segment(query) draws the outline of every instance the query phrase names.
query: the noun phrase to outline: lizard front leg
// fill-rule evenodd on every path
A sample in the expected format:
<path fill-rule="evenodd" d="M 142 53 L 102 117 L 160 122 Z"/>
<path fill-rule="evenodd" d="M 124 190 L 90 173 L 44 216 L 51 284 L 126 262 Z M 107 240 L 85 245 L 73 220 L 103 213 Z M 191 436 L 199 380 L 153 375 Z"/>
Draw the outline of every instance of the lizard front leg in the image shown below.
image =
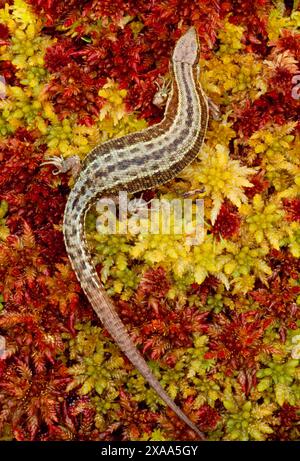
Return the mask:
<path fill-rule="evenodd" d="M 172 80 L 170 78 L 166 78 L 161 76 L 159 81 L 155 81 L 155 85 L 157 86 L 157 90 L 153 98 L 152 103 L 156 106 L 161 109 L 166 105 L 168 98 L 170 94 L 172 84 Z"/>

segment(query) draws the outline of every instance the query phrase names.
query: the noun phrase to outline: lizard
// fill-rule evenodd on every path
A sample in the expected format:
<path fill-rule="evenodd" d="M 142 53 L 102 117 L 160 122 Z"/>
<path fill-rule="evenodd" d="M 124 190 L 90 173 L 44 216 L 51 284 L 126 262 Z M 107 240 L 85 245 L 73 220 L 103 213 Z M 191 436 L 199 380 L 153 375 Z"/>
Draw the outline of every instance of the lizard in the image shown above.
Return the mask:
<path fill-rule="evenodd" d="M 209 115 L 208 100 L 199 82 L 200 67 L 199 63 L 200 45 L 197 33 L 194 27 L 190 27 L 176 42 L 171 59 L 170 68 L 172 82 L 167 100 L 163 120 L 139 132 L 131 133 L 122 137 L 110 140 L 98 145 L 84 158 L 79 172 L 79 157 L 65 159 L 54 157 L 43 164 L 52 164 L 58 167 L 57 174 L 72 169 L 77 177 L 68 197 L 64 212 L 63 225 L 64 240 L 69 259 L 84 292 L 100 320 L 123 352 L 167 405 L 172 409 L 177 416 L 196 432 L 200 440 L 204 440 L 205 436 L 168 395 L 151 371 L 147 363 L 134 344 L 98 277 L 87 242 L 84 230 L 86 214 L 99 198 L 116 195 L 120 191 L 134 193 L 155 187 L 172 179 L 190 163 L 195 159 L 201 148 L 206 134 Z"/>

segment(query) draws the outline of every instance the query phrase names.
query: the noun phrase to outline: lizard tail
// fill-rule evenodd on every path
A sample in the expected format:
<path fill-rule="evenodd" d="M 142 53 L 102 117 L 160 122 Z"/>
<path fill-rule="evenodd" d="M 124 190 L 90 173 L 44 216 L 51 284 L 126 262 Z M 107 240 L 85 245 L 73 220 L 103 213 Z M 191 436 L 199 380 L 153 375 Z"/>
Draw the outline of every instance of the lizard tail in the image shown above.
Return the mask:
<path fill-rule="evenodd" d="M 164 402 L 174 411 L 177 416 L 196 432 L 200 439 L 204 440 L 204 435 L 197 427 L 183 412 L 174 402 L 165 391 L 160 384 L 151 371 L 145 360 L 136 348 L 133 342 L 119 317 L 116 312 L 112 303 L 104 290 L 97 281 L 92 281 L 93 288 L 89 287 L 87 295 L 95 311 L 100 319 L 115 341 L 134 366 L 135 366 Z M 103 317 L 103 310 L 105 311 L 105 315 Z M 91 279 L 89 279 L 89 284 L 91 283 Z"/>
<path fill-rule="evenodd" d="M 64 221 L 64 234 L 66 247 L 72 266 L 83 289 L 97 315 L 116 343 L 131 362 L 139 371 L 160 397 L 174 412 L 177 416 L 189 426 L 192 430 L 196 432 L 200 440 L 204 440 L 204 434 L 197 427 L 174 402 L 162 387 L 151 371 L 145 360 L 136 348 L 133 342 L 119 317 L 112 303 L 98 277 L 87 244 L 84 234 L 84 218 L 69 214 L 68 209 L 74 213 L 74 209 L 72 206 L 72 193 L 71 191 L 66 209 Z"/>

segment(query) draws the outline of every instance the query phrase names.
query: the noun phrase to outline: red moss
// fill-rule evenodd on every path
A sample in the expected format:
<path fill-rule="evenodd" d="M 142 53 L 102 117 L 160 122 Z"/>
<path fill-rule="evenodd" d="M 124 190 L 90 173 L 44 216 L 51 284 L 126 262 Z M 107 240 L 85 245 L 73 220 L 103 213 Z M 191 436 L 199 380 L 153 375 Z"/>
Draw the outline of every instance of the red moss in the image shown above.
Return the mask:
<path fill-rule="evenodd" d="M 206 358 L 216 358 L 220 364 L 224 366 L 227 373 L 230 374 L 235 370 L 246 370 L 255 369 L 259 355 L 263 352 L 272 352 L 272 347 L 264 344 L 263 339 L 264 333 L 267 327 L 272 323 L 272 318 L 263 316 L 260 312 L 250 311 L 249 312 L 238 314 L 233 314 L 231 318 L 227 318 L 223 313 L 216 315 L 213 323 L 209 326 L 208 333 L 210 339 L 209 346 L 210 351 L 205 354 Z"/>
<path fill-rule="evenodd" d="M 70 38 L 66 38 L 48 48 L 45 54 L 45 67 L 51 72 L 57 72 L 62 70 L 68 63 L 72 62 L 72 55 L 71 53 L 75 51 L 75 47 L 73 42 Z"/>
<path fill-rule="evenodd" d="M 229 239 L 238 234 L 240 227 L 241 219 L 235 207 L 228 202 L 223 203 L 219 213 L 216 221 L 212 229 L 212 233 L 218 237 L 218 238 L 223 237 L 221 238 Z"/>
<path fill-rule="evenodd" d="M 201 0 L 195 2 L 187 0 L 166 0 L 168 1 L 155 4 L 151 9 L 151 13 L 144 16 L 143 18 L 146 25 L 152 28 L 154 33 L 161 35 L 162 31 L 167 36 L 172 28 L 176 28 L 178 24 L 179 16 L 186 25 L 194 25 L 198 31 L 202 46 L 203 54 L 211 49 L 216 41 L 218 26 L 220 26 L 220 2 L 216 0 L 209 2 Z M 177 37 L 181 34 L 177 31 Z"/>
<path fill-rule="evenodd" d="M 80 397 L 68 397 L 68 405 L 64 404 L 64 413 L 68 416 L 69 426 L 72 430 L 72 438 L 74 439 L 76 433 L 76 440 L 87 441 L 96 441 L 103 440 L 103 434 L 100 435 L 99 431 L 95 427 L 95 416 L 96 412 L 94 407 L 91 402 L 88 396 L 84 396 Z M 106 430 L 109 432 L 109 429 Z"/>
<path fill-rule="evenodd" d="M 77 15 L 80 15 L 81 7 L 88 0 L 69 0 L 66 2 L 59 0 L 27 0 L 33 7 L 38 15 L 40 15 L 44 17 L 46 21 L 46 25 L 51 25 L 57 21 L 65 18 L 73 12 L 77 10 Z"/>
<path fill-rule="evenodd" d="M 149 269 L 143 276 L 140 283 L 139 288 L 140 293 L 144 296 L 154 296 L 158 298 L 164 297 L 167 293 L 170 287 L 170 283 L 167 279 L 165 270 L 160 267 L 156 269 Z"/>
<path fill-rule="evenodd" d="M 5 79 L 6 83 L 10 85 L 15 86 L 19 85 L 19 80 L 16 76 L 16 72 L 17 70 L 15 66 L 10 62 L 12 61 L 4 60 L 0 62 L 0 73 Z"/>
<path fill-rule="evenodd" d="M 247 52 L 251 52 L 258 53 L 264 56 L 268 53 L 268 40 L 267 25 L 268 15 L 272 6 L 272 2 L 269 0 L 256 0 L 249 2 L 242 0 L 229 0 L 225 2 L 221 2 L 222 17 L 230 13 L 229 21 L 237 25 L 242 25 L 245 29 L 243 40 Z"/>
<path fill-rule="evenodd" d="M 276 124 L 283 125 L 288 120 L 293 120 L 298 121 L 300 114 L 300 106 L 296 100 L 292 98 L 291 91 L 287 94 L 283 94 L 283 93 L 271 88 L 270 91 L 263 95 L 252 103 L 250 100 L 246 101 L 245 105 L 242 109 L 236 108 L 234 129 L 238 132 L 241 137 L 249 138 L 254 132 L 260 130 L 269 122 Z"/>
<path fill-rule="evenodd" d="M 146 409 L 139 408 L 138 403 L 133 400 L 125 391 L 121 390 L 120 393 L 120 411 L 118 412 L 121 423 L 122 433 L 122 440 L 135 440 L 139 438 L 144 434 L 148 434 L 150 435 L 155 426 L 158 421 L 158 415 L 151 411 Z"/>
<path fill-rule="evenodd" d="M 201 285 L 194 283 L 190 286 L 190 290 L 188 292 L 189 295 L 198 295 L 200 299 L 202 304 L 205 305 L 208 297 L 211 294 L 215 293 L 215 292 L 217 288 L 220 283 L 219 280 L 212 276 L 208 276 Z"/>
<path fill-rule="evenodd" d="M 159 421 L 161 427 L 166 435 L 167 440 L 173 440 L 188 441 L 186 440 L 195 441 L 199 439 L 196 433 L 190 429 L 187 425 L 174 415 L 174 412 L 168 408 L 166 410 L 166 415 L 161 417 Z M 183 403 L 182 409 L 189 418 L 197 425 L 196 419 L 197 415 L 195 411 L 191 411 L 191 407 L 192 399 L 188 399 Z"/>
<path fill-rule="evenodd" d="M 52 78 L 52 79 L 45 89 L 47 96 L 54 105 L 59 116 L 62 119 L 75 113 L 78 113 L 79 122 L 84 123 L 87 116 L 98 116 L 100 110 L 103 105 L 103 100 L 98 95 L 98 91 L 102 86 L 105 81 L 98 81 L 93 78 L 91 74 L 75 63 L 70 63 L 65 66 L 59 75 Z"/>
<path fill-rule="evenodd" d="M 261 171 L 249 178 L 249 180 L 253 186 L 245 189 L 245 193 L 249 199 L 253 199 L 253 198 L 256 194 L 260 194 L 267 190 L 268 189 L 270 185 L 269 181 L 265 179 L 264 174 L 265 176 L 265 171 Z"/>
<path fill-rule="evenodd" d="M 134 16 L 141 6 L 145 4 L 145 0 L 139 0 L 139 2 L 135 2 L 134 0 L 113 0 L 115 1 L 107 0 L 94 0 L 87 2 L 83 12 L 84 15 L 91 15 L 96 18 L 110 18 L 117 22 L 119 20 L 124 16 L 129 13 Z"/>
<path fill-rule="evenodd" d="M 123 320 L 126 324 L 131 323 L 134 327 L 135 344 L 141 345 L 144 353 L 147 352 L 152 359 L 157 359 L 162 357 L 174 348 L 192 346 L 192 332 L 203 332 L 207 330 L 206 321 L 207 313 L 200 313 L 196 308 L 183 306 L 169 306 L 162 297 L 167 291 L 169 286 L 164 277 L 164 271 L 158 268 L 158 272 L 152 271 L 148 272 L 146 278 L 144 277 L 137 291 L 135 299 L 131 302 L 119 301 L 119 312 Z M 162 286 L 159 285 L 159 280 L 162 280 Z"/>
<path fill-rule="evenodd" d="M 49 90 L 50 96 L 57 112 L 63 117 L 72 112 L 80 112 L 79 116 L 81 120 L 98 114 L 99 107 L 96 95 L 93 90 L 102 86 L 107 77 L 117 79 L 121 87 L 128 89 L 127 104 L 129 110 L 139 110 L 141 117 L 147 117 L 152 122 L 158 121 L 163 113 L 151 103 L 156 89 L 154 82 L 158 76 L 168 72 L 169 60 L 171 50 L 175 42 L 182 32 L 178 27 L 178 17 L 182 17 L 187 26 L 193 23 L 196 27 L 200 35 L 203 51 L 211 49 L 216 39 L 216 33 L 219 21 L 219 5 L 215 0 L 209 4 L 205 2 L 194 2 L 174 0 L 168 0 L 167 2 L 153 5 L 145 1 L 137 2 L 86 2 L 82 14 L 93 19 L 105 16 L 113 17 L 116 21 L 100 32 L 93 31 L 90 35 L 91 43 L 87 45 L 76 37 L 72 39 L 68 39 L 57 37 L 58 41 L 52 48 L 48 49 L 46 56 L 47 68 L 53 72 L 59 70 L 61 75 L 54 77 Z M 120 27 L 116 19 L 130 12 L 133 16 L 137 15 L 144 21 L 145 27 L 137 40 L 130 26 Z M 49 11 L 50 17 L 55 17 L 54 11 L 57 5 L 53 0 L 50 5 L 46 2 L 39 1 L 40 6 Z M 72 12 L 77 2 L 71 2 L 67 9 L 68 13 L 72 17 L 71 24 L 75 20 Z M 70 84 L 70 80 L 75 80 L 82 81 L 80 88 L 74 88 L 74 83 Z M 86 74 L 93 75 L 93 80 L 85 84 Z M 61 9 L 62 17 L 66 19 L 66 11 Z M 84 30 L 82 25 L 79 36 L 83 36 Z M 77 9 L 78 18 L 80 18 L 80 9 Z M 81 72 L 84 63 L 85 73 Z M 90 117 L 88 123 L 93 123 Z M 75 62 L 81 65 L 76 67 Z"/>
<path fill-rule="evenodd" d="M 286 199 L 283 201 L 285 212 L 286 210 L 286 217 L 287 221 L 293 221 L 300 222 L 300 199 Z"/>
<path fill-rule="evenodd" d="M 268 83 L 270 88 L 276 88 L 277 91 L 282 93 L 287 96 L 291 94 L 291 90 L 292 84 L 291 84 L 294 74 L 292 71 L 287 68 L 283 66 L 278 66 L 274 72 Z"/>
<path fill-rule="evenodd" d="M 287 248 L 282 248 L 280 251 L 272 249 L 269 255 L 269 259 L 268 263 L 271 267 L 275 278 L 278 277 L 282 281 L 283 285 L 288 286 L 290 282 L 289 278 L 296 280 L 298 279 L 299 275 L 300 266 L 300 262 L 299 258 L 293 257 L 289 252 Z"/>
<path fill-rule="evenodd" d="M 63 213 L 67 191 L 66 187 L 62 185 L 54 187 L 52 186 L 53 178 L 49 168 L 40 169 L 39 166 L 43 158 L 43 148 L 35 148 L 34 142 L 36 138 L 36 134 L 20 128 L 15 134 L 14 138 L 11 138 L 4 142 L 0 143 L 0 155 L 2 158 L 2 165 L 0 173 L 0 198 L 7 200 L 10 212 L 8 216 L 7 223 L 12 233 L 17 233 L 23 229 L 24 218 L 34 232 L 40 231 L 43 232 L 46 225 L 49 229 L 60 222 Z M 61 181 L 66 184 L 66 178 Z"/>
<path fill-rule="evenodd" d="M 7 45 L 9 44 L 9 40 L 8 39 L 10 35 L 8 27 L 4 24 L 1 23 L 0 26 L 0 46 Z"/>
<path fill-rule="evenodd" d="M 283 279 L 276 276 L 270 281 L 268 289 L 264 288 L 260 288 L 249 293 L 252 298 L 262 307 L 264 308 L 267 315 L 281 320 L 282 325 L 287 325 L 288 328 L 296 328 L 296 320 L 300 318 L 300 309 L 296 303 L 296 299 L 300 292 L 300 286 L 292 286 Z"/>
<path fill-rule="evenodd" d="M 10 423 L 13 434 L 16 440 L 63 440 L 68 428 L 68 422 L 61 408 L 63 401 L 62 396 L 67 384 L 70 379 L 67 375 L 67 370 L 64 366 L 55 364 L 50 371 L 34 373 L 29 364 L 19 359 L 15 359 L 7 368 L 2 377 L 0 384 L 0 401 L 2 410 L 0 417 L 0 430 L 5 423 Z M 56 436 L 52 437 L 55 432 Z"/>
<path fill-rule="evenodd" d="M 216 427 L 218 422 L 221 418 L 217 411 L 209 405 L 205 404 L 201 406 L 197 412 L 198 419 L 198 423 L 200 430 L 204 432 L 213 431 Z"/>
<path fill-rule="evenodd" d="M 275 440 L 286 441 L 290 441 L 294 440 L 295 441 L 299 440 L 300 434 L 299 426 L 300 418 L 300 406 L 293 406 L 285 402 L 278 412 L 278 416 L 280 419 L 280 424 L 275 427 L 273 438 Z"/>
<path fill-rule="evenodd" d="M 68 266 L 60 265 L 53 267 L 56 259 L 51 259 L 51 266 L 43 257 L 43 249 L 37 244 L 33 233 L 27 225 L 22 236 L 9 236 L 6 243 L 0 245 L 3 262 L 0 268 L 1 285 L 0 290 L 4 297 L 6 309 L 0 317 L 0 327 L 7 329 L 12 336 L 17 340 L 18 335 L 22 337 L 26 336 L 27 321 L 31 324 L 30 333 L 30 347 L 31 353 L 38 357 L 49 359 L 48 347 L 44 343 L 43 337 L 47 338 L 47 332 L 52 329 L 53 334 L 68 329 L 73 332 L 74 317 L 78 307 L 78 294 L 80 287 L 74 274 Z M 53 358 L 61 347 L 61 342 L 53 337 L 51 348 Z M 28 307 L 24 312 L 24 305 Z"/>
<path fill-rule="evenodd" d="M 275 44 L 275 49 L 279 52 L 289 51 L 299 62 L 300 59 L 300 34 L 295 33 L 294 31 L 289 31 L 291 30 L 283 29 L 282 32 L 281 36 Z"/>

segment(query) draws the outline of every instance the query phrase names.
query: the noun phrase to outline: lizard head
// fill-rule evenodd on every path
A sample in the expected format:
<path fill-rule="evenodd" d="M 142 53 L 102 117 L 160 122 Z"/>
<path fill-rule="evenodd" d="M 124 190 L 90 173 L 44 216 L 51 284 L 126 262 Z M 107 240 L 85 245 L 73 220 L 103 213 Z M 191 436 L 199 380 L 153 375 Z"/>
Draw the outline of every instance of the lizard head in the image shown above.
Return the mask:
<path fill-rule="evenodd" d="M 172 59 L 174 63 L 178 62 L 187 63 L 191 65 L 197 65 L 199 58 L 200 47 L 198 38 L 197 33 L 194 27 L 190 27 L 187 31 L 177 42 L 174 49 Z"/>

